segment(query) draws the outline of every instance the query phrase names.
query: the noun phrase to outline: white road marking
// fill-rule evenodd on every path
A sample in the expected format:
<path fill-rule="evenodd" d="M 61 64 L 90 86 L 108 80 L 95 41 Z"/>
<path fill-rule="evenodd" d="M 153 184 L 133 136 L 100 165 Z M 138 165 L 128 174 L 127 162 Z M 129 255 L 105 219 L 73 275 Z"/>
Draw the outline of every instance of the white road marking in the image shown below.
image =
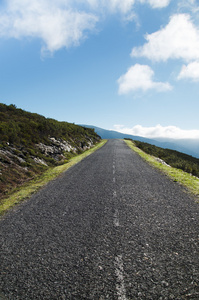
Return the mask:
<path fill-rule="evenodd" d="M 116 288 L 117 292 L 118 300 L 127 300 L 126 295 L 126 291 L 124 281 L 124 273 L 123 260 L 122 255 L 119 255 L 115 257 L 115 271 L 117 279 Z M 117 208 L 114 213 L 113 220 L 114 225 L 115 227 L 119 227 L 120 226 L 119 221 L 119 212 Z M 117 198 L 117 193 L 115 189 L 113 193 L 113 198 Z M 115 161 L 113 161 L 113 174 L 114 175 L 115 175 Z M 114 184 L 116 181 L 116 179 L 113 175 L 113 182 Z"/>
<path fill-rule="evenodd" d="M 122 255 L 119 255 L 115 257 L 115 271 L 117 278 L 116 291 L 117 289 L 118 300 L 127 300 L 126 295 L 126 291 L 124 281 L 124 273 L 123 260 Z"/>
<path fill-rule="evenodd" d="M 115 227 L 119 227 L 120 226 L 119 221 L 119 213 L 117 209 L 116 208 L 114 215 L 114 220 L 113 218 L 114 225 Z"/>
<path fill-rule="evenodd" d="M 115 173 L 115 163 L 113 161 L 113 176 Z"/>

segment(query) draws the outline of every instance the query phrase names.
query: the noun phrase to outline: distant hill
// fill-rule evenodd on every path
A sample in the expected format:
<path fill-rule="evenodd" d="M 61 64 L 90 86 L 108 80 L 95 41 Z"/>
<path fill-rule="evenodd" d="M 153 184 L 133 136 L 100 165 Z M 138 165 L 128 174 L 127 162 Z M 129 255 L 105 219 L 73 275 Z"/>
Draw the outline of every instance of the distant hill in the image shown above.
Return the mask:
<path fill-rule="evenodd" d="M 123 138 L 136 139 L 145 142 L 151 143 L 154 142 L 154 143 L 157 141 L 150 139 L 138 136 L 136 136 L 125 134 L 115 131 L 103 129 L 95 126 L 89 125 L 79 125 L 88 128 L 93 128 L 98 135 L 103 139 L 125 139 Z"/>
<path fill-rule="evenodd" d="M 17 109 L 15 105 L 7 105 L 0 103 L 0 199 L 12 189 L 28 180 L 33 178 L 38 174 L 40 174 L 50 167 L 62 164 L 72 157 L 82 152 L 91 147 L 100 140 L 100 137 L 95 133 L 93 129 L 85 128 L 66 122 L 59 122 L 53 119 L 49 119 L 38 114 L 27 112 L 21 109 Z"/>
<path fill-rule="evenodd" d="M 89 128 L 93 128 L 97 134 L 101 136 L 102 139 L 112 139 L 116 138 L 122 139 L 126 138 L 136 140 L 154 145 L 162 148 L 174 150 L 199 158 L 199 140 L 181 139 L 182 140 L 172 139 L 161 138 L 157 139 L 150 139 L 139 136 L 135 136 L 127 134 L 125 134 L 115 131 L 103 129 L 92 125 L 80 125 Z"/>
<path fill-rule="evenodd" d="M 199 158 L 199 139 L 170 139 L 162 138 L 157 138 L 156 140 L 164 144 L 164 148 L 167 148 L 182 152 L 195 157 Z M 173 148 L 169 148 L 171 144 Z"/>

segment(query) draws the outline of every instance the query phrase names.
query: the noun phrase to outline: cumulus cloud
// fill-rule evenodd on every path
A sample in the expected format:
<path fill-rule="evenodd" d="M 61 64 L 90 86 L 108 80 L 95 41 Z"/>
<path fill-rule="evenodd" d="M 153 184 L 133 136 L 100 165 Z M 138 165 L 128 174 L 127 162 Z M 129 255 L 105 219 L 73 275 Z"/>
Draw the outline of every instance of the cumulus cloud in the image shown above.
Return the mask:
<path fill-rule="evenodd" d="M 169 4 L 171 0 L 121 0 L 108 0 L 110 1 L 105 0 L 79 0 L 79 1 L 83 2 L 81 3 L 86 2 L 93 7 L 98 8 L 103 8 L 107 10 L 111 10 L 112 12 L 119 11 L 125 14 L 131 12 L 135 3 L 137 1 L 143 4 L 143 3 L 147 3 L 153 8 L 163 8 L 169 5 Z"/>
<path fill-rule="evenodd" d="M 78 7 L 78 9 L 83 7 L 88 9 L 89 8 L 94 10 L 98 12 L 102 11 L 105 12 L 112 12 L 110 13 L 120 12 L 124 14 L 129 13 L 132 9 L 135 3 L 135 0 L 122 0 L 124 1 L 118 0 L 112 0 L 106 1 L 108 0 L 67 0 L 68 4 L 70 4 L 70 7 L 74 7 L 74 6 Z M 60 0 L 58 1 L 62 1 L 64 0 Z"/>
<path fill-rule="evenodd" d="M 61 48 L 65 47 L 67 48 L 79 44 L 81 40 L 87 37 L 89 31 L 95 30 L 97 22 L 106 14 L 119 13 L 123 16 L 125 20 L 131 20 L 136 18 L 136 15 L 133 9 L 136 0 L 83 0 L 58 0 L 54 1 L 44 0 L 6 0 L 1 8 L 0 17 L 0 37 L 13 38 L 20 39 L 25 37 L 40 38 L 43 42 L 43 51 L 53 52 Z M 149 0 L 149 2 L 154 8 L 162 1 L 154 0 Z M 166 0 L 161 0 L 165 3 L 169 1 Z"/>
<path fill-rule="evenodd" d="M 178 77 L 178 79 L 192 79 L 194 81 L 199 81 L 199 62 L 197 61 L 195 61 L 187 65 L 183 65 L 183 66 L 180 73 Z"/>
<path fill-rule="evenodd" d="M 124 1 L 118 0 L 112 0 L 108 1 L 103 1 L 103 3 L 106 3 L 106 6 L 108 2 L 108 5 L 113 11 L 118 10 L 125 14 L 132 10 L 132 8 L 135 2 L 135 0 L 122 0 Z"/>
<path fill-rule="evenodd" d="M 182 59 L 188 61 L 195 60 L 199 60 L 199 29 L 192 23 L 191 18 L 188 14 L 176 14 L 171 17 L 169 22 L 167 26 L 163 28 L 158 31 L 151 34 L 147 34 L 145 37 L 147 43 L 140 47 L 133 48 L 131 55 L 134 57 L 145 57 L 152 60 L 157 61 L 165 61 L 169 59 Z"/>
<path fill-rule="evenodd" d="M 197 14 L 199 12 L 198 1 L 199 0 L 181 0 L 180 2 L 179 0 L 178 7 L 180 11 L 186 10 L 184 11 L 190 10 L 192 14 Z"/>
<path fill-rule="evenodd" d="M 100 12 L 105 10 L 110 13 L 121 12 L 122 14 L 126 14 L 132 10 L 135 0 L 112 0 L 108 1 L 90 0 L 58 0 L 49 2 L 48 0 L 7 0 L 6 4 L 0 14 L 0 37 L 13 38 L 20 39 L 25 37 L 40 38 L 43 42 L 43 51 L 53 52 L 61 48 L 65 47 L 67 48 L 79 44 L 81 40 L 87 36 L 88 31 L 92 31 L 95 27 L 100 18 Z"/>
<path fill-rule="evenodd" d="M 174 126 L 163 126 L 159 125 L 152 127 L 144 127 L 140 125 L 137 125 L 132 128 L 126 128 L 125 126 L 121 125 L 114 125 L 114 130 L 115 130 L 122 133 L 149 138 L 162 138 L 183 139 L 199 139 L 199 130 L 183 130 L 178 127 Z"/>
<path fill-rule="evenodd" d="M 19 39 L 23 37 L 34 37 L 42 39 L 44 42 L 43 50 L 53 52 L 63 47 L 69 47 L 78 44 L 85 35 L 87 31 L 93 29 L 98 19 L 92 14 L 72 10 L 66 6 L 63 6 L 63 1 L 58 0 L 58 2 L 49 4 L 49 2 L 45 0 L 36 0 L 32 1 L 22 0 L 9 0 L 7 8 L 0 16 L 0 36 L 9 37 L 13 37 Z"/>
<path fill-rule="evenodd" d="M 172 88 L 169 83 L 157 82 L 153 81 L 154 72 L 148 65 L 144 65 L 136 64 L 135 65 L 130 67 L 126 74 L 122 75 L 118 80 L 119 88 L 119 93 L 120 95 L 129 93 L 136 90 L 141 90 L 146 91 L 152 89 L 153 89 L 160 92 L 171 90 Z"/>
<path fill-rule="evenodd" d="M 150 4 L 152 8 L 163 8 L 168 6 L 170 2 L 170 0 L 140 0 L 141 3 L 148 3 Z"/>

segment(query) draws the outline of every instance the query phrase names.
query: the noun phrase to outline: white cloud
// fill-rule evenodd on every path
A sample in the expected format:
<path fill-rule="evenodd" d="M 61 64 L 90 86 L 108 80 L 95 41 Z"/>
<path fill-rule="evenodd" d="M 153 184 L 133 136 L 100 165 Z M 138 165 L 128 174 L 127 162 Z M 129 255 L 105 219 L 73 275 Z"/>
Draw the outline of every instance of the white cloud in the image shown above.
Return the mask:
<path fill-rule="evenodd" d="M 82 3 L 86 2 L 90 5 L 94 7 L 103 7 L 107 9 L 111 9 L 113 11 L 117 10 L 122 12 L 123 13 L 127 13 L 132 10 L 133 7 L 136 1 L 140 2 L 141 3 L 147 3 L 153 8 L 162 8 L 168 6 L 171 0 L 121 0 L 108 0 L 110 1 L 104 0 L 75 0 L 78 2 L 82 2 Z"/>
<path fill-rule="evenodd" d="M 144 127 L 140 125 L 137 125 L 132 128 L 126 128 L 125 126 L 121 125 L 114 125 L 114 130 L 115 130 L 122 133 L 150 138 L 162 138 L 183 139 L 199 139 L 199 130 L 183 130 L 175 126 L 168 126 L 164 127 L 160 125 L 157 125 L 153 127 Z"/>
<path fill-rule="evenodd" d="M 146 57 L 152 60 L 157 61 L 165 61 L 171 58 L 174 59 L 183 59 L 189 61 L 199 59 L 199 29 L 193 24 L 189 15 L 185 14 L 178 14 L 172 16 L 168 25 L 158 31 L 151 34 L 147 34 L 145 38 L 147 42 L 144 46 L 138 47 L 133 48 L 131 55 L 134 57 Z"/>
<path fill-rule="evenodd" d="M 136 0 L 83 0 L 58 0 L 54 1 L 44 0 L 6 0 L 1 8 L 0 15 L 0 37 L 13 38 L 20 39 L 25 37 L 38 38 L 43 41 L 43 51 L 53 52 L 61 48 L 65 47 L 67 48 L 79 44 L 81 40 L 87 36 L 88 32 L 94 30 L 98 21 L 104 18 L 104 15 L 108 14 L 119 13 L 123 16 L 125 20 L 131 21 L 137 17 L 133 9 Z M 157 3 L 161 3 L 161 1 L 155 0 L 148 0 L 154 8 Z M 167 0 L 162 0 L 163 2 L 167 2 Z"/>
<path fill-rule="evenodd" d="M 180 2 L 179 0 L 178 7 L 180 11 L 181 11 L 185 10 L 183 11 L 189 11 L 187 10 L 191 11 L 192 14 L 197 14 L 199 11 L 198 0 L 181 0 Z"/>
<path fill-rule="evenodd" d="M 163 8 L 168 6 L 170 2 L 170 0 L 140 0 L 141 3 L 148 3 L 150 4 L 152 8 Z"/>
<path fill-rule="evenodd" d="M 135 0 L 122 0 L 124 1 L 118 0 L 110 0 L 107 2 L 107 1 L 103 1 L 103 3 L 106 3 L 106 6 L 108 2 L 108 4 L 109 6 L 112 11 L 118 10 L 125 14 L 132 10 L 133 6 L 135 2 Z"/>
<path fill-rule="evenodd" d="M 196 62 L 193 62 L 187 65 L 183 65 L 183 66 L 180 73 L 178 77 L 178 79 L 192 79 L 194 81 L 199 81 L 199 62 L 195 61 Z"/>
<path fill-rule="evenodd" d="M 169 83 L 157 82 L 153 81 L 154 72 L 153 71 L 149 66 L 145 65 L 135 64 L 135 65 L 130 67 L 126 74 L 122 75 L 118 80 L 119 88 L 119 94 L 127 94 L 133 91 L 137 90 L 141 90 L 146 91 L 152 89 L 154 89 L 160 92 L 165 91 L 171 90 L 172 88 Z"/>
<path fill-rule="evenodd" d="M 136 0 L 122 0 L 124 1 L 118 0 L 108 0 L 110 1 L 104 0 L 67 0 L 67 2 L 70 5 L 70 7 L 78 7 L 78 9 L 83 7 L 88 9 L 89 8 L 94 10 L 98 12 L 103 11 L 114 13 L 116 12 L 120 12 L 125 14 L 131 11 L 133 7 Z M 63 2 L 66 2 L 63 0 L 58 0 Z"/>
<path fill-rule="evenodd" d="M 93 29 L 98 20 L 95 15 L 83 12 L 76 11 L 71 9 L 61 1 L 53 2 L 49 5 L 49 2 L 45 0 L 36 0 L 32 1 L 22 0 L 9 0 L 6 11 L 0 14 L 0 36 L 7 37 L 5 38 L 12 37 L 19 39 L 25 37 L 34 37 L 42 39 L 44 42 L 43 50 L 53 52 L 63 47 L 70 47 L 79 43 L 85 36 L 87 31 Z"/>

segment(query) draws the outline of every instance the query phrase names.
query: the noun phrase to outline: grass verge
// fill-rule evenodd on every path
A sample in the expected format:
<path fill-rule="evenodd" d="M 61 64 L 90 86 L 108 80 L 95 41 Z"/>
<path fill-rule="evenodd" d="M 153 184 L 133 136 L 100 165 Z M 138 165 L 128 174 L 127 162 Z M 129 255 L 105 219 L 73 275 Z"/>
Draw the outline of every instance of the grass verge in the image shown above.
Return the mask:
<path fill-rule="evenodd" d="M 42 187 L 50 181 L 54 179 L 59 175 L 70 168 L 71 167 L 79 162 L 83 159 L 91 154 L 103 146 L 107 141 L 108 140 L 102 140 L 102 141 L 92 148 L 79 155 L 74 157 L 70 159 L 68 163 L 52 168 L 49 169 L 41 175 L 32 180 L 18 188 L 8 196 L 4 199 L 1 200 L 0 209 L 0 215 L 2 215 L 6 212 L 12 207 L 24 200 L 29 198 L 32 194 L 36 192 Z"/>
<path fill-rule="evenodd" d="M 140 155 L 143 159 L 153 166 L 157 168 L 162 171 L 170 177 L 174 182 L 178 182 L 184 186 L 192 193 L 199 198 L 199 178 L 193 176 L 179 169 L 178 169 L 164 165 L 159 162 L 152 156 L 148 154 L 147 154 L 137 147 L 134 145 L 133 141 L 127 140 L 125 140 L 126 144 L 134 151 Z"/>

